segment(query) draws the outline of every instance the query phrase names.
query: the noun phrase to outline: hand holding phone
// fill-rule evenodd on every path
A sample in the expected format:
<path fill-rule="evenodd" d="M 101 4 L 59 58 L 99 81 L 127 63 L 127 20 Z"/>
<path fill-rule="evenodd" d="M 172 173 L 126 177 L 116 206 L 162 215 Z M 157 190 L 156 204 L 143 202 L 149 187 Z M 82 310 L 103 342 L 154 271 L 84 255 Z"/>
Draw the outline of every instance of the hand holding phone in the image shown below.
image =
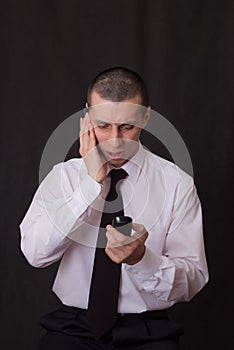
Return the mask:
<path fill-rule="evenodd" d="M 132 224 L 132 218 L 128 216 L 118 216 L 112 219 L 112 225 L 115 229 L 116 227 L 118 231 L 126 235 L 127 236 L 131 236 Z"/>

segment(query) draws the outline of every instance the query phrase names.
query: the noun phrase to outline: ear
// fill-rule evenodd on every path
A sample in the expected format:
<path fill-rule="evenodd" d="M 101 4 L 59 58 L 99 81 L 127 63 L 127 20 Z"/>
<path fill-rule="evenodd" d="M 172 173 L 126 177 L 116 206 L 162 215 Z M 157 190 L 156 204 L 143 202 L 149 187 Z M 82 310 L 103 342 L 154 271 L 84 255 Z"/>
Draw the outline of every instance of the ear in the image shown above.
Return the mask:
<path fill-rule="evenodd" d="M 143 118 L 143 129 L 145 127 L 148 122 L 150 118 L 151 111 L 151 107 L 149 106 L 148 106 L 145 114 Z"/>
<path fill-rule="evenodd" d="M 86 101 L 85 106 L 88 110 L 88 102 L 87 103 Z"/>

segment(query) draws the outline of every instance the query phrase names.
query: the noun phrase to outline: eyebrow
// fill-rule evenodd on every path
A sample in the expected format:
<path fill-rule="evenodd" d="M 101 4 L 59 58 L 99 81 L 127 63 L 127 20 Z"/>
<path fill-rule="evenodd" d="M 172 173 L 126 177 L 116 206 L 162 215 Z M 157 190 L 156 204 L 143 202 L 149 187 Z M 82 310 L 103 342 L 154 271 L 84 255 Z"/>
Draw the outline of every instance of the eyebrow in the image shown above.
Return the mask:
<path fill-rule="evenodd" d="M 136 125 L 136 121 L 133 121 L 129 120 L 122 123 L 114 123 L 113 121 L 113 123 L 97 119 L 93 121 L 95 122 L 93 123 L 98 124 L 98 123 L 101 124 L 106 124 L 110 125 L 113 124 L 124 125 L 128 124 L 126 125 Z"/>

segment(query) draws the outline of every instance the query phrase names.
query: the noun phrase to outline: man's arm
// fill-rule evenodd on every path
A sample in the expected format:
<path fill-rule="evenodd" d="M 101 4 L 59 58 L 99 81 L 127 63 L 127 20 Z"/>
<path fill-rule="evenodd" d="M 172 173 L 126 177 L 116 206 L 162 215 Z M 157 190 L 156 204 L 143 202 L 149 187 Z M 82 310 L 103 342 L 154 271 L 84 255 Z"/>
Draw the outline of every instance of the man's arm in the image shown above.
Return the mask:
<path fill-rule="evenodd" d="M 21 248 L 23 252 L 30 264 L 36 267 L 44 267 L 60 259 L 63 254 L 69 247 L 73 241 L 67 237 L 86 221 L 86 211 L 101 192 L 101 183 L 106 175 L 106 167 L 97 150 L 95 134 L 88 113 L 85 117 L 80 119 L 80 153 L 84 161 L 83 162 L 85 173 L 81 180 L 79 174 L 79 169 L 73 169 L 63 165 L 63 163 L 56 165 L 41 184 L 34 197 L 29 209 L 20 225 L 20 229 L 22 238 L 21 243 Z M 71 173 L 76 179 L 76 187 L 71 189 L 71 181 L 70 177 Z"/>
<path fill-rule="evenodd" d="M 170 227 L 166 236 L 163 255 L 158 255 L 154 253 L 154 247 L 146 245 L 144 253 L 140 258 L 136 263 L 131 263 L 131 257 L 135 258 L 135 253 L 142 250 L 138 247 L 143 247 L 147 238 L 147 234 L 141 227 L 142 239 L 130 241 L 122 235 L 111 235 L 112 227 L 107 235 L 111 247 L 107 252 L 112 259 L 117 262 L 120 256 L 122 261 L 126 263 L 126 270 L 135 282 L 137 288 L 151 294 L 157 299 L 167 302 L 188 301 L 199 292 L 208 281 L 208 272 L 205 254 L 203 238 L 202 219 L 201 206 L 194 186 L 184 194 L 182 191 L 175 204 Z M 137 246 L 137 250 L 132 249 Z M 123 243 L 121 246 L 121 239 Z"/>
<path fill-rule="evenodd" d="M 20 225 L 21 237 L 21 248 L 25 256 L 31 265 L 38 267 L 44 267 L 60 259 L 63 254 L 73 242 L 68 236 L 88 220 L 86 220 L 88 207 L 99 195 L 101 191 L 101 186 L 86 173 L 79 181 L 79 170 L 68 163 L 67 165 L 61 164 L 56 165 L 43 181 L 39 187 L 25 216 Z M 72 174 L 73 176 L 73 185 L 72 182 Z"/>

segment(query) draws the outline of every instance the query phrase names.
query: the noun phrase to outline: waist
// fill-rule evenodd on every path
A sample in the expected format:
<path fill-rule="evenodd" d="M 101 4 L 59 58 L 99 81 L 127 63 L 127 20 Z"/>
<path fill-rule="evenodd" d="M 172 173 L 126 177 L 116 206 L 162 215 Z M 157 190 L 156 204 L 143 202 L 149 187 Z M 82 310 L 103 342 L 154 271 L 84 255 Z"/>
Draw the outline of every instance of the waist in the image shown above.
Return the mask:
<path fill-rule="evenodd" d="M 118 313 L 117 316 L 119 318 L 128 318 L 135 317 L 146 318 L 150 318 L 155 319 L 164 318 L 168 317 L 168 313 L 167 310 L 149 310 L 151 311 L 146 311 L 139 313 Z"/>
<path fill-rule="evenodd" d="M 117 313 L 117 318 L 138 318 L 136 317 L 143 318 L 149 318 L 154 319 L 167 318 L 168 316 L 168 310 L 166 309 L 162 310 L 152 310 L 146 311 L 139 313 Z M 68 306 L 63 304 L 62 308 L 65 310 L 75 314 L 78 313 L 87 314 L 88 309 L 84 309 L 76 307 Z"/>

